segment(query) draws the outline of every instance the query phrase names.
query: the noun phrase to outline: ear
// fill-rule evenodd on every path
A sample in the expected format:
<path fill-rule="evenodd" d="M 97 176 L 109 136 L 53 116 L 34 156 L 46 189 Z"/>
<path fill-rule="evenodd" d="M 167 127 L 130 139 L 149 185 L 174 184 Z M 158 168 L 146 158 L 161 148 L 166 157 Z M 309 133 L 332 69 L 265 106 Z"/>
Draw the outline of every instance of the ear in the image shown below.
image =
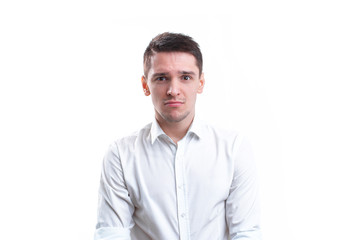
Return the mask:
<path fill-rule="evenodd" d="M 205 83 L 204 73 L 201 73 L 201 75 L 199 81 L 199 87 L 197 91 L 197 93 L 201 94 L 203 91 L 203 90 Z"/>
<path fill-rule="evenodd" d="M 146 77 L 143 75 L 141 79 L 142 85 L 143 90 L 145 95 L 148 96 L 150 95 L 150 90 L 149 90 Z"/>

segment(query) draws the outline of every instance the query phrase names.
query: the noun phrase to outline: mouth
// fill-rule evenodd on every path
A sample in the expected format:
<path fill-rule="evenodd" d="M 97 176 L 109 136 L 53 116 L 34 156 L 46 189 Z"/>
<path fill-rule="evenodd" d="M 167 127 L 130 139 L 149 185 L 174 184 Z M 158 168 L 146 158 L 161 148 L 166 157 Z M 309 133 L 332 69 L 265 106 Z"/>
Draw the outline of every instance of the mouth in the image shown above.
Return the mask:
<path fill-rule="evenodd" d="M 165 101 L 164 104 L 165 106 L 174 107 L 179 107 L 183 105 L 184 103 L 183 101 L 169 100 L 167 101 Z"/>

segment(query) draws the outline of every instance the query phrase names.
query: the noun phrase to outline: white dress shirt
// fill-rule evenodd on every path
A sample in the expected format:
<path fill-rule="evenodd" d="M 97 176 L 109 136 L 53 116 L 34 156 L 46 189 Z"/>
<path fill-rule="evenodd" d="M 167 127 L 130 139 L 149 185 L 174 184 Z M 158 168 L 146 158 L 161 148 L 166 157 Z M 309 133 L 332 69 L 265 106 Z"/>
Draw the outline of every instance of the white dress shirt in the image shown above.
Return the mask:
<path fill-rule="evenodd" d="M 258 181 L 250 146 L 246 139 L 239 134 L 230 131 L 220 130 L 195 120 L 192 124 L 185 137 L 176 144 L 165 134 L 156 121 L 130 136 L 118 140 L 112 144 L 104 158 L 99 193 L 98 219 L 94 240 L 150 240 L 228 240 L 260 240 L 259 208 L 258 197 Z"/>

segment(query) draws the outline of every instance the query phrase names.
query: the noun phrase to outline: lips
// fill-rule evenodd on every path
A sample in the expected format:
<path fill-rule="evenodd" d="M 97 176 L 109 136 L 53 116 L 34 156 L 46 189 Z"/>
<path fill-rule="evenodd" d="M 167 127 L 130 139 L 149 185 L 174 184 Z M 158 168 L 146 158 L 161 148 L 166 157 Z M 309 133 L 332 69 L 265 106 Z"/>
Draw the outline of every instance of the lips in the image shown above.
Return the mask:
<path fill-rule="evenodd" d="M 171 100 L 167 100 L 169 101 L 165 101 L 164 104 L 164 105 L 172 107 L 178 107 L 182 105 L 183 105 L 184 102 L 183 101 Z"/>

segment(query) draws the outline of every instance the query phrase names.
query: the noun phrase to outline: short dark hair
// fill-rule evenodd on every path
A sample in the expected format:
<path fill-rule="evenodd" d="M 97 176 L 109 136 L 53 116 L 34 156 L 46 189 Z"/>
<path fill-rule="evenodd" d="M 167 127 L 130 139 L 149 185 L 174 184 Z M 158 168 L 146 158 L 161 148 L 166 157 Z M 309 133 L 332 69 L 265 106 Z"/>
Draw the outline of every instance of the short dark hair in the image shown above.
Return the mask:
<path fill-rule="evenodd" d="M 166 32 L 156 36 L 156 37 L 152 39 L 145 51 L 144 56 L 144 73 L 146 77 L 151 65 L 151 58 L 155 53 L 164 52 L 183 52 L 192 54 L 195 57 L 197 66 L 199 69 L 199 75 L 201 75 L 203 66 L 203 62 L 202 55 L 200 48 L 197 42 L 194 41 L 192 37 L 179 33 L 174 33 Z"/>

